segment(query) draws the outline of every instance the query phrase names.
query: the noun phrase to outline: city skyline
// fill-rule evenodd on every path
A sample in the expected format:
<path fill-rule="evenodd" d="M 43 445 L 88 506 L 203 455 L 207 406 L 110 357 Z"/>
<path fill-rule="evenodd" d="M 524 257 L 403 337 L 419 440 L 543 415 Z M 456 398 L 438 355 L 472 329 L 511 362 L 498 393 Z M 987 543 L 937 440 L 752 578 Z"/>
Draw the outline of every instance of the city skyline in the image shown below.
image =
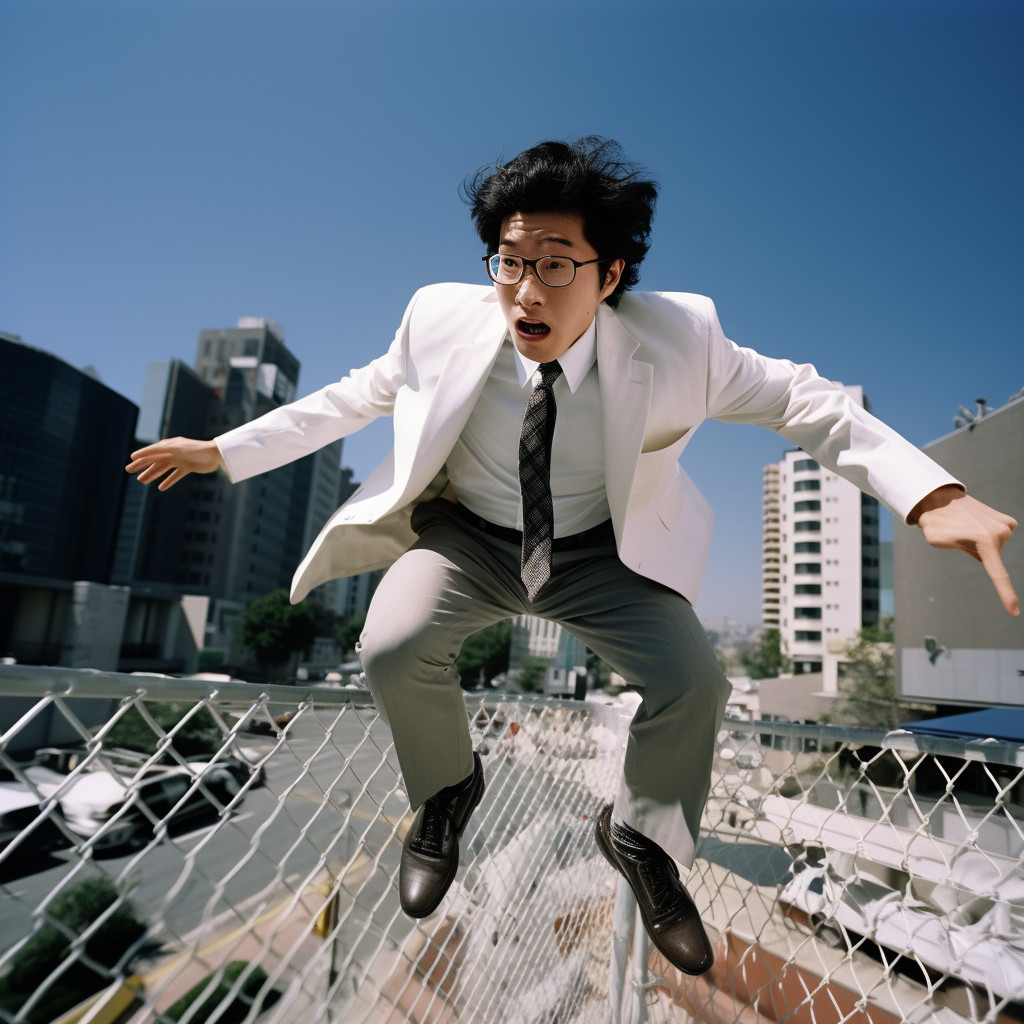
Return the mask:
<path fill-rule="evenodd" d="M 300 392 L 313 391 L 383 352 L 415 287 L 441 279 L 483 282 L 475 238 L 457 184 L 477 166 L 549 136 L 610 135 L 660 179 L 662 196 L 640 288 L 695 291 L 714 298 L 728 337 L 770 355 L 812 362 L 828 378 L 862 383 L 880 417 L 920 446 L 948 432 L 957 407 L 983 397 L 996 407 L 1024 383 L 1020 357 L 1021 201 L 1024 14 L 1018 4 L 933 3 L 924 19 L 918 3 L 640 3 L 625 11 L 609 4 L 522 5 L 525 17 L 544 10 L 543 37 L 558 50 L 557 80 L 594 86 L 561 90 L 552 104 L 545 73 L 518 76 L 519 104 L 499 109 L 484 87 L 507 29 L 495 9 L 466 3 L 412 4 L 76 4 L 7 2 L 0 11 L 0 224 L 0 327 L 80 367 L 90 363 L 113 389 L 139 403 L 147 363 L 172 357 L 189 363 L 198 330 L 251 314 L 279 321 L 305 366 Z M 715 508 L 717 520 L 698 615 L 756 621 L 759 605 L 761 468 L 789 447 L 785 440 L 755 428 L 707 423 L 688 447 L 684 467 Z M 390 448 L 390 425 L 381 422 L 346 441 L 346 460 L 362 479 Z M 611 37 L 642 59 L 624 76 L 621 61 L 602 61 Z M 273 55 L 262 70 L 253 54 Z M 599 101 L 596 82 L 612 81 Z"/>

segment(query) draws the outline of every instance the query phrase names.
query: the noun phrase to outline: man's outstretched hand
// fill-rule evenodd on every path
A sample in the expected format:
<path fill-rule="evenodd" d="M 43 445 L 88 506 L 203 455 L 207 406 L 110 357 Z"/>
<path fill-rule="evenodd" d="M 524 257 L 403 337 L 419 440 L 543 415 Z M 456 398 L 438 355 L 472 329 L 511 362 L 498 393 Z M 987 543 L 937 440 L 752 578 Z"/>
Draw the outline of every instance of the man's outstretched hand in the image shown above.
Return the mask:
<path fill-rule="evenodd" d="M 189 473 L 211 473 L 223 465 L 220 451 L 214 441 L 203 441 L 179 437 L 162 440 L 131 453 L 132 460 L 125 468 L 130 473 L 137 473 L 139 482 L 145 484 L 164 477 L 158 485 L 158 490 L 165 491 Z"/>
<path fill-rule="evenodd" d="M 961 550 L 982 563 L 989 575 L 1004 606 L 1010 615 L 1019 615 L 1019 602 L 999 553 L 1018 525 L 1014 519 L 980 502 L 953 485 L 947 485 L 932 492 L 918 503 L 907 518 L 908 524 L 920 526 L 928 543 L 934 547 Z"/>

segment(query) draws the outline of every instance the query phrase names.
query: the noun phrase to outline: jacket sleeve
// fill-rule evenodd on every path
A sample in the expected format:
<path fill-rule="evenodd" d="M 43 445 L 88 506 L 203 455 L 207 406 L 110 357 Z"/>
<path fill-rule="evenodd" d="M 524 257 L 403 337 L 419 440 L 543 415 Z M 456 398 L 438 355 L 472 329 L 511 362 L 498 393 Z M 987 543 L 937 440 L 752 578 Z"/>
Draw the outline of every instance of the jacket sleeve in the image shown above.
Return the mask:
<path fill-rule="evenodd" d="M 815 458 L 819 463 L 875 497 L 895 515 L 904 520 L 917 503 L 936 488 L 950 484 L 964 488 L 960 482 L 903 437 L 858 405 L 840 386 L 821 377 L 811 364 L 795 364 L 788 360 L 768 358 L 752 350 L 739 347 L 724 336 L 713 302 L 708 298 L 708 373 L 707 416 L 728 422 L 752 423 L 770 428 Z"/>
<path fill-rule="evenodd" d="M 230 479 L 234 483 L 277 468 L 357 431 L 378 417 L 392 414 L 396 395 L 406 378 L 410 321 L 418 296 L 418 291 L 409 303 L 393 342 L 386 353 L 363 368 L 353 370 L 341 380 L 295 402 L 278 408 L 215 438 Z"/>

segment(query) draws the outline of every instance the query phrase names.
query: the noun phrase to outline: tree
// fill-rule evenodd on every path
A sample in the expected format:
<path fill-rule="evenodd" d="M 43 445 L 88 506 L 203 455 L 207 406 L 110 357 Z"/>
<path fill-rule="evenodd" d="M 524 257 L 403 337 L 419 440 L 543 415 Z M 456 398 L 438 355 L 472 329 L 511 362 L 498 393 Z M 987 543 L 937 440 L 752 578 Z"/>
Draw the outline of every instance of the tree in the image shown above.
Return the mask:
<path fill-rule="evenodd" d="M 761 631 L 756 645 L 742 656 L 741 663 L 752 679 L 775 678 L 782 672 L 788 672 L 792 666 L 790 660 L 781 651 L 781 635 L 779 629 L 765 629 Z"/>
<path fill-rule="evenodd" d="M 594 689 L 607 689 L 611 684 L 612 667 L 592 651 L 588 653 L 586 667 L 592 681 Z"/>
<path fill-rule="evenodd" d="M 355 653 L 355 647 L 365 625 L 365 615 L 347 618 L 339 621 L 335 628 L 334 635 L 342 651 L 343 656 Z"/>
<path fill-rule="evenodd" d="M 318 614 L 307 601 L 292 606 L 287 590 L 279 589 L 255 600 L 246 607 L 239 624 L 239 640 L 252 650 L 262 669 L 266 671 L 269 666 L 287 661 L 291 655 L 309 649 L 318 635 Z"/>
<path fill-rule="evenodd" d="M 483 686 L 500 673 L 508 669 L 511 632 L 511 620 L 505 620 L 470 635 L 464 642 L 456 663 L 464 689 L 471 689 L 477 686 Z"/>
<path fill-rule="evenodd" d="M 893 616 L 884 617 L 875 625 L 865 627 L 859 631 L 857 639 L 846 646 L 848 660 L 838 686 L 844 698 L 839 710 L 844 717 L 860 727 L 890 730 L 897 727 L 905 714 L 900 705 L 895 690 L 894 665 Z"/>

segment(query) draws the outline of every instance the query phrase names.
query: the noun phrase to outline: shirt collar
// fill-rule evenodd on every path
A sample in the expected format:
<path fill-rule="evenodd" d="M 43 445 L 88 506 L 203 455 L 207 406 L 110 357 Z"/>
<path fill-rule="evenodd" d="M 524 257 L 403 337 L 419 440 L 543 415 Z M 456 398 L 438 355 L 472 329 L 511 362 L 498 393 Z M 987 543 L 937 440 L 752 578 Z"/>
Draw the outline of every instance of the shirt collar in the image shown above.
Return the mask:
<path fill-rule="evenodd" d="M 596 316 L 588 328 L 558 360 L 571 393 L 576 391 L 596 361 Z M 513 342 L 513 348 L 517 373 L 520 387 L 524 387 L 536 374 L 540 364 L 522 355 Z"/>

